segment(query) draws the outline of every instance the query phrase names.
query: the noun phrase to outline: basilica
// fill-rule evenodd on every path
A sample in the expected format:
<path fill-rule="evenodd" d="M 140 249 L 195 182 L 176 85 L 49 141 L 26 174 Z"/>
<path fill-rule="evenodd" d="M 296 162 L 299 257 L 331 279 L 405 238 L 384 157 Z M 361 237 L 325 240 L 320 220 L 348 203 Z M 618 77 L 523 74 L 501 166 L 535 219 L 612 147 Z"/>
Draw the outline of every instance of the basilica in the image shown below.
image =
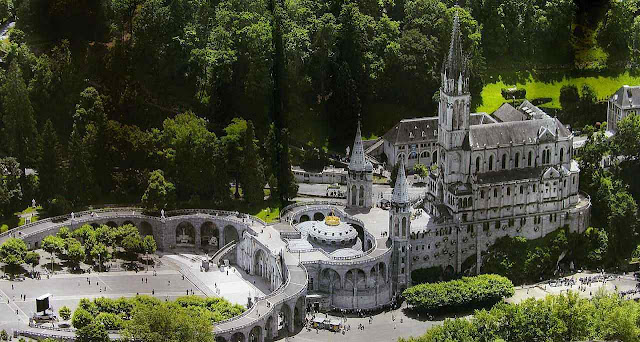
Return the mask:
<path fill-rule="evenodd" d="M 479 271 L 483 252 L 500 237 L 508 235 L 536 239 L 566 225 L 571 232 L 582 232 L 588 227 L 590 202 L 588 196 L 579 192 L 579 167 L 573 156 L 573 135 L 558 119 L 551 117 L 526 100 L 516 107 L 506 103 L 491 116 L 484 113 L 470 113 L 469 68 L 462 46 L 458 18 L 455 17 L 450 48 L 442 66 L 438 116 L 403 120 L 383 136 L 376 150 L 392 165 L 399 163 L 408 169 L 419 163 L 429 166 L 431 171 L 425 182 L 423 208 L 430 217 L 426 223 L 410 225 L 410 269 L 440 266 L 450 272 Z"/>

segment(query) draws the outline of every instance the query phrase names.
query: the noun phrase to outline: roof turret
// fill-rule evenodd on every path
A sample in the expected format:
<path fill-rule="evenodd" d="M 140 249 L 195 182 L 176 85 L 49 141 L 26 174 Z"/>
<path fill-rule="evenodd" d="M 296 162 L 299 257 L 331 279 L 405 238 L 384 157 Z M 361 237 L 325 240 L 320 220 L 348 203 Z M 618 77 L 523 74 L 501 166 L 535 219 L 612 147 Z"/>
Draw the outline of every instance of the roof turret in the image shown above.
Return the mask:
<path fill-rule="evenodd" d="M 358 123 L 355 140 L 351 154 L 349 166 L 349 170 L 354 171 L 365 171 L 365 157 L 361 135 L 360 122 L 359 120 Z"/>
<path fill-rule="evenodd" d="M 401 159 L 395 184 L 392 195 L 392 203 L 409 203 L 408 185 L 405 173 L 404 161 Z"/>

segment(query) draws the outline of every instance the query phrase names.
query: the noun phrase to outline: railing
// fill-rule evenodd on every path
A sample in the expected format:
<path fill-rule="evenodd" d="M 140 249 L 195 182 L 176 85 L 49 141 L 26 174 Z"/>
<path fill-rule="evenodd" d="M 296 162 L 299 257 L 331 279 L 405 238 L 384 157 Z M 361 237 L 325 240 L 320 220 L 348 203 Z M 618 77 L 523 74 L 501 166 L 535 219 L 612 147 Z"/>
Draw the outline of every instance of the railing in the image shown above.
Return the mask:
<path fill-rule="evenodd" d="M 188 214 L 201 213 L 210 215 L 215 216 L 234 216 L 238 218 L 248 218 L 266 227 L 266 222 L 259 218 L 252 215 L 236 212 L 238 211 L 230 211 L 211 209 L 177 209 L 179 210 L 174 210 L 164 213 L 169 216 L 178 216 L 182 214 Z"/>
<path fill-rule="evenodd" d="M 287 206 L 280 210 L 280 218 L 281 218 L 286 215 L 287 211 L 291 210 L 291 209 L 303 206 L 314 205 L 332 205 L 339 206 L 343 205 L 343 203 L 336 201 L 310 201 L 308 202 L 298 202 Z"/>
<path fill-rule="evenodd" d="M 0 234 L 0 238 L 7 236 L 11 234 L 27 228 L 48 223 L 57 223 L 54 221 L 65 220 L 70 219 L 71 215 L 69 214 L 65 214 L 36 221 L 17 227 Z M 120 211 L 142 211 L 143 209 L 135 207 L 126 207 L 124 208 L 108 208 L 102 209 L 90 210 L 74 213 L 75 217 L 79 217 L 93 213 L 115 212 Z"/>

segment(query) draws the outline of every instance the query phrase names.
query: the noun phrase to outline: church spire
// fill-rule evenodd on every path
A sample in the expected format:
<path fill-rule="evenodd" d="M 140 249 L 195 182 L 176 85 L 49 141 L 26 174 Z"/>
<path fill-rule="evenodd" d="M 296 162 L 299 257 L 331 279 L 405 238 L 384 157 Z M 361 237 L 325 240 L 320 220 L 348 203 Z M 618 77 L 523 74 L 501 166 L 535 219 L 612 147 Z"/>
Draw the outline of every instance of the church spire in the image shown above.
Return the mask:
<path fill-rule="evenodd" d="M 405 173 L 404 161 L 401 158 L 400 164 L 397 175 L 395 184 L 392 195 L 392 203 L 409 203 L 408 185 Z"/>
<path fill-rule="evenodd" d="M 456 92 L 460 94 L 468 92 L 468 58 L 463 52 L 459 18 L 458 12 L 459 8 L 456 4 L 455 10 L 449 52 L 445 58 L 442 69 L 442 86 L 445 92 L 450 93 Z"/>
<path fill-rule="evenodd" d="M 358 123 L 357 128 L 356 135 L 353 147 L 351 154 L 349 166 L 349 170 L 356 171 L 365 171 L 365 157 L 363 145 L 361 135 L 360 121 L 358 118 Z"/>

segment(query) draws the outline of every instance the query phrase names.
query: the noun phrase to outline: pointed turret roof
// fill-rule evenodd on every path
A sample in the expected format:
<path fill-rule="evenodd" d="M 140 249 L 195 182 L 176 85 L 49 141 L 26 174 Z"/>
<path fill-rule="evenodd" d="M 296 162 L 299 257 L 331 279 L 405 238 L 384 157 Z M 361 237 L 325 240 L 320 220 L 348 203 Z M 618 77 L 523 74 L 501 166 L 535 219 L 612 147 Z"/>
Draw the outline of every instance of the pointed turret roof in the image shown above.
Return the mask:
<path fill-rule="evenodd" d="M 355 140 L 351 154 L 349 166 L 349 170 L 356 171 L 365 171 L 365 155 L 361 136 L 360 121 L 358 119 L 358 123 Z"/>
<path fill-rule="evenodd" d="M 444 61 L 442 73 L 446 74 L 447 78 L 457 80 L 461 74 L 463 78 L 467 78 L 467 58 L 464 54 L 462 46 L 462 40 L 458 12 L 456 9 L 454 16 L 454 19 L 451 37 L 449 52 Z"/>
<path fill-rule="evenodd" d="M 409 203 L 408 185 L 405 173 L 404 161 L 401 159 L 395 184 L 392 195 L 392 202 L 397 203 Z"/>

